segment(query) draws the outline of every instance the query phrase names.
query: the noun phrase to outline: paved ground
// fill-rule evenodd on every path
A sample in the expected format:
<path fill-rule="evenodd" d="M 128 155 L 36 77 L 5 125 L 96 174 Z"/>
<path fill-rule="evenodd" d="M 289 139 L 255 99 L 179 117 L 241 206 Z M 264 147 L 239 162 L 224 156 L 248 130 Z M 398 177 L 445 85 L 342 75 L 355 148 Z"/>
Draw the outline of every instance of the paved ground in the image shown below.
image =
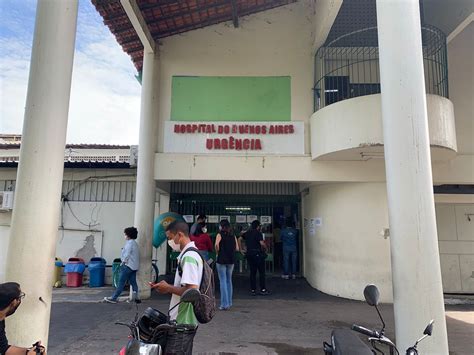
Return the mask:
<path fill-rule="evenodd" d="M 375 311 L 363 302 L 350 301 L 325 295 L 311 288 L 304 279 L 291 280 L 287 281 L 276 278 L 269 280 L 268 288 L 272 291 L 272 295 L 253 297 L 247 294 L 247 279 L 237 278 L 234 305 L 231 311 L 220 311 L 210 324 L 201 325 L 195 339 L 194 352 L 201 354 L 322 354 L 322 341 L 328 340 L 332 329 L 336 327 L 348 327 L 355 322 L 371 327 L 379 326 L 378 318 Z M 96 302 L 112 292 L 112 288 L 100 289 L 86 289 L 59 289 L 54 292 L 49 344 L 49 354 L 116 354 L 127 341 L 128 328 L 113 325 L 115 321 L 129 321 L 135 316 L 135 305 L 124 303 L 113 305 Z M 451 355 L 474 355 L 474 302 L 469 301 L 459 305 L 447 305 L 447 321 Z M 163 310 L 167 309 L 170 297 L 154 294 L 153 299 L 140 304 L 139 311 L 149 306 Z M 381 311 L 387 323 L 387 335 L 393 338 L 393 308 L 389 305 L 381 305 Z"/>

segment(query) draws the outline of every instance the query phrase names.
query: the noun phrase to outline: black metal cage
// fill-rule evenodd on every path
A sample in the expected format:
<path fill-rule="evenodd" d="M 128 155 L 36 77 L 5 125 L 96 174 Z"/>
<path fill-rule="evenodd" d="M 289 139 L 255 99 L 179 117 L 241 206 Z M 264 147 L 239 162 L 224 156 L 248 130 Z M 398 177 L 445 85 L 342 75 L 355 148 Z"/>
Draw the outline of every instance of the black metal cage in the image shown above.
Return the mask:
<path fill-rule="evenodd" d="M 315 56 L 314 109 L 316 111 L 331 104 L 347 99 L 368 95 L 380 93 L 380 82 L 379 57 L 377 27 L 370 27 L 342 35 L 323 46 L 319 48 Z M 425 25 L 422 28 L 422 43 L 426 93 L 448 97 L 448 77 L 446 35 L 435 26 Z"/>

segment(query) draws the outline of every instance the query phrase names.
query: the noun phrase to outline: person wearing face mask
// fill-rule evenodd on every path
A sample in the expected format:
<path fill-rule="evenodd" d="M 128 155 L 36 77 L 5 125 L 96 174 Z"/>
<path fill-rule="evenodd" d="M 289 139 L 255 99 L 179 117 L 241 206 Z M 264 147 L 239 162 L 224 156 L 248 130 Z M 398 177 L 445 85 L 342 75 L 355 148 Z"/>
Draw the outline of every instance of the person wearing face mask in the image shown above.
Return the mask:
<path fill-rule="evenodd" d="M 207 228 L 205 223 L 200 223 L 196 228 L 194 235 L 190 235 L 190 240 L 194 242 L 196 246 L 200 251 L 203 257 L 207 262 L 209 259 L 209 252 L 212 252 L 213 250 L 212 242 L 210 237 L 207 233 Z"/>
<path fill-rule="evenodd" d="M 199 214 L 197 218 L 195 223 L 191 226 L 190 231 L 190 233 L 189 233 L 191 236 L 196 234 L 196 230 L 199 225 L 205 225 L 207 217 L 207 216 L 203 214 Z"/>
<path fill-rule="evenodd" d="M 177 324 L 186 324 L 186 330 L 182 332 L 177 332 L 168 334 L 164 351 L 164 354 L 192 354 L 193 340 L 197 330 L 198 324 L 192 303 L 182 303 L 175 307 L 181 300 L 181 296 L 187 289 L 194 288 L 199 288 L 202 280 L 203 270 L 203 259 L 196 250 L 186 250 L 197 246 L 189 239 L 189 227 L 185 222 L 179 221 L 174 221 L 168 226 L 166 235 L 168 239 L 168 244 L 174 251 L 179 252 L 178 261 L 179 268 L 177 268 L 173 285 L 168 284 L 165 280 L 155 284 L 150 282 L 150 287 L 163 294 L 171 294 L 170 311 L 170 320 L 175 320 Z"/>
<path fill-rule="evenodd" d="M 39 353 L 46 354 L 45 348 L 41 345 L 41 341 L 37 341 L 33 347 L 27 348 L 9 345 L 5 330 L 5 319 L 14 314 L 17 309 L 21 304 L 22 299 L 25 297 L 25 293 L 22 292 L 19 284 L 15 282 L 0 283 L 0 355 L 31 355 Z"/>
<path fill-rule="evenodd" d="M 140 301 L 138 297 L 138 287 L 136 279 L 136 275 L 139 268 L 139 248 L 136 241 L 138 233 L 137 229 L 134 227 L 129 227 L 124 229 L 124 234 L 126 242 L 121 254 L 121 259 L 122 261 L 119 280 L 117 288 L 112 297 L 105 297 L 104 301 L 108 303 L 116 303 L 125 286 L 125 285 L 128 280 L 133 290 L 132 299 L 139 303 Z"/>

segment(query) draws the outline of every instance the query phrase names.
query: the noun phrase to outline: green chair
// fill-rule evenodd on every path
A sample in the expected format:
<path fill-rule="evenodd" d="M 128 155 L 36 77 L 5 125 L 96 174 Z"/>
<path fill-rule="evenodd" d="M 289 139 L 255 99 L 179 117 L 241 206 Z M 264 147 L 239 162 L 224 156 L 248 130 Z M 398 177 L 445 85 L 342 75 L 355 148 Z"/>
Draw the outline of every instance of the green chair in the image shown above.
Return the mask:
<path fill-rule="evenodd" d="M 242 273 L 244 268 L 247 270 L 247 261 L 245 255 L 239 252 L 236 252 L 236 259 L 239 263 L 239 273 Z"/>
<path fill-rule="evenodd" d="M 274 270 L 274 257 L 273 253 L 269 253 L 268 252 L 267 257 L 265 260 L 265 268 L 267 272 L 271 271 L 273 274 Z"/>

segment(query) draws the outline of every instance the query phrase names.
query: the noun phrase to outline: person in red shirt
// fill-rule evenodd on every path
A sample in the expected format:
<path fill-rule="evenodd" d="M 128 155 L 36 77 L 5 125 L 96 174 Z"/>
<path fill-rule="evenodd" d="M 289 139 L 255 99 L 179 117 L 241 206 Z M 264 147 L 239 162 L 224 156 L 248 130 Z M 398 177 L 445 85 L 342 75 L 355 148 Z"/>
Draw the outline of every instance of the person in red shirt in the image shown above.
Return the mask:
<path fill-rule="evenodd" d="M 194 235 L 190 236 L 191 241 L 195 242 L 196 247 L 200 252 L 204 259 L 204 260 L 209 261 L 209 252 L 213 252 L 213 247 L 211 239 L 207 231 L 206 225 L 203 223 L 197 226 Z"/>

